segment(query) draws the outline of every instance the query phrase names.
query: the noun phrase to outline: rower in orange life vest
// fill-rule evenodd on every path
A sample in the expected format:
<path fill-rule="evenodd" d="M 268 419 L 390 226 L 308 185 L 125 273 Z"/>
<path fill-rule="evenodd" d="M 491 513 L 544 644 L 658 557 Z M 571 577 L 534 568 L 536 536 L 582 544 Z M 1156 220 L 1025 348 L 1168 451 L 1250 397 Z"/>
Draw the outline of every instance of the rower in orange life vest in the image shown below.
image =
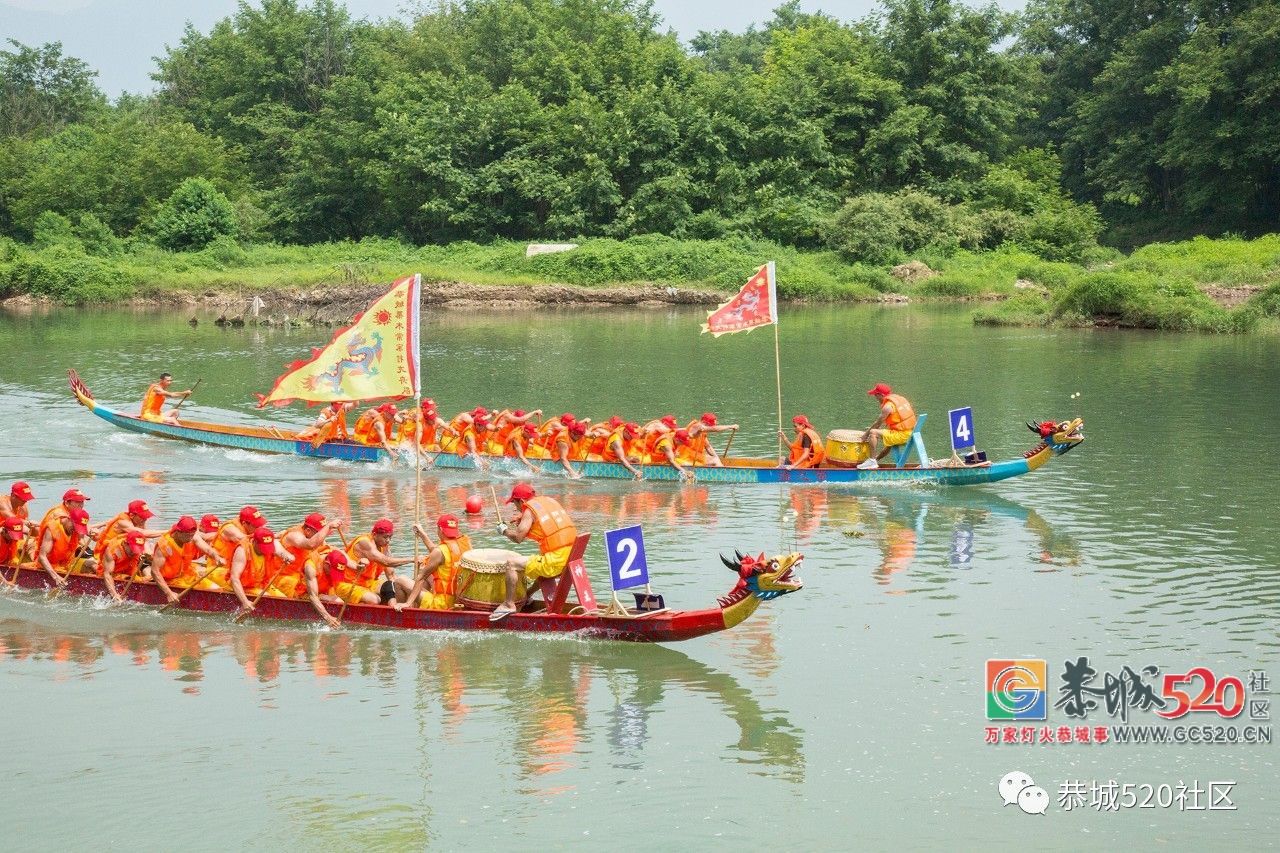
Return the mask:
<path fill-rule="evenodd" d="M 816 468 L 825 460 L 825 450 L 820 436 L 806 415 L 799 414 L 792 418 L 796 436 L 791 440 L 788 462 L 782 467 L 793 468 Z M 786 441 L 786 435 L 779 430 L 779 435 Z"/>
<path fill-rule="evenodd" d="M 661 464 L 664 460 L 677 470 L 682 481 L 687 481 L 693 479 L 695 473 L 681 463 L 681 459 L 688 456 L 691 439 L 688 431 L 680 428 L 671 432 L 662 434 L 657 438 L 651 459 L 651 463 Z"/>
<path fill-rule="evenodd" d="M 361 535 L 352 540 L 346 550 L 348 560 L 356 564 L 361 570 L 356 583 L 367 590 L 374 591 L 378 598 L 378 603 L 389 604 L 398 611 L 402 609 L 413 584 L 413 579 L 396 573 L 394 569 L 414 562 L 412 557 L 396 558 L 387 551 L 394 533 L 394 524 L 388 519 L 379 519 L 373 526 L 370 533 Z M 385 579 L 378 585 L 379 570 Z"/>
<path fill-rule="evenodd" d="M 339 530 L 343 523 L 340 519 L 329 523 L 321 513 L 310 513 L 301 523 L 290 528 L 279 536 L 279 543 L 294 556 L 274 583 L 274 588 L 287 597 L 298 597 L 298 591 L 305 586 L 304 569 L 305 562 L 317 552 L 323 553 L 329 550 L 325 543 L 326 538 L 334 531 Z"/>
<path fill-rule="evenodd" d="M 522 434 L 526 425 L 530 425 L 532 419 L 542 414 L 541 408 L 530 412 L 520 409 L 511 410 L 503 409 L 494 416 L 486 451 L 493 455 L 507 455 L 506 450 L 513 435 Z"/>
<path fill-rule="evenodd" d="M 145 420 L 177 425 L 178 421 L 176 414 L 173 410 L 163 411 L 164 400 L 173 398 L 186 399 L 191 395 L 193 389 L 177 392 L 168 390 L 172 384 L 172 375 L 166 372 L 161 374 L 157 382 L 150 385 L 144 395 L 141 407 L 140 417 Z"/>
<path fill-rule="evenodd" d="M 445 435 L 441 437 L 440 444 L 442 450 L 460 455 L 465 454 L 465 446 L 462 441 L 462 437 L 465 431 L 474 424 L 475 418 L 488 416 L 488 411 L 485 407 L 479 406 L 469 412 L 462 412 L 457 415 L 447 424 Z"/>
<path fill-rule="evenodd" d="M 13 567 L 30 561 L 33 557 L 32 548 L 33 544 L 25 534 L 25 524 L 19 516 L 8 516 L 0 520 L 0 568 Z M 7 581 L 10 579 L 0 572 L 0 577 Z"/>
<path fill-rule="evenodd" d="M 437 528 L 440 538 L 439 545 L 434 544 L 419 525 L 414 525 L 414 532 L 430 552 L 418 571 L 416 579 L 407 597 L 408 601 L 423 609 L 446 610 L 452 609 L 455 597 L 457 576 L 462 554 L 471 549 L 470 537 L 460 532 L 458 517 L 451 514 L 443 514 L 437 520 Z"/>
<path fill-rule="evenodd" d="M 600 456 L 601 461 L 619 464 L 626 468 L 637 481 L 643 479 L 643 472 L 633 464 L 642 461 L 641 452 L 636 446 L 639 440 L 639 428 L 635 423 L 627 422 L 611 430 L 606 437 Z"/>
<path fill-rule="evenodd" d="M 293 555 L 278 544 L 274 532 L 264 526 L 255 529 L 249 540 L 241 543 L 233 556 L 229 573 L 231 588 L 239 600 L 243 612 L 252 613 L 255 605 L 249 600 L 248 595 L 257 595 L 270 587 L 285 565 L 293 559 Z"/>
<path fill-rule="evenodd" d="M 116 579 L 128 581 L 136 576 L 141 568 L 140 561 L 145 552 L 146 538 L 141 531 L 129 531 L 113 540 L 102 552 L 97 570 L 102 576 L 108 592 L 117 603 L 121 603 L 125 600 L 116 587 Z"/>
<path fill-rule="evenodd" d="M 147 539 L 157 539 L 165 534 L 165 530 L 152 530 L 143 527 L 144 523 L 155 516 L 144 500 L 139 499 L 129 503 L 125 511 L 118 514 L 103 525 L 97 536 L 97 544 L 94 550 L 94 555 L 100 562 L 106 549 L 118 539 L 131 532 L 139 532 Z"/>
<path fill-rule="evenodd" d="M 67 517 L 76 508 L 83 509 L 86 501 L 91 499 L 77 488 L 72 487 L 64 492 L 61 502 L 51 507 L 43 516 L 37 528 L 37 536 L 54 519 L 60 517 Z"/>
<path fill-rule="evenodd" d="M 522 426 L 511 430 L 501 445 L 501 455 L 518 459 L 526 465 L 530 465 L 527 454 L 538 434 L 538 428 L 533 424 L 527 423 Z"/>
<path fill-rule="evenodd" d="M 321 411 L 312 425 L 304 429 L 297 434 L 297 438 L 301 440 L 309 440 L 314 448 L 328 441 L 349 440 L 349 435 L 346 420 L 347 413 L 354 408 L 355 404 L 351 402 L 335 401 Z"/>
<path fill-rule="evenodd" d="M 867 431 L 866 437 L 870 448 L 870 458 L 858 465 L 858 469 L 874 469 L 879 467 L 878 460 L 886 455 L 891 448 L 905 444 L 910 440 L 918 419 L 910 402 L 902 395 L 894 393 L 891 387 L 884 383 L 879 383 L 866 393 L 876 398 L 880 411 L 878 418 Z"/>
<path fill-rule="evenodd" d="M 397 410 L 395 404 L 387 403 L 374 408 L 369 409 L 362 413 L 355 424 L 353 435 L 355 441 L 368 446 L 380 446 L 394 458 L 395 452 L 390 442 L 395 434 L 394 424 Z"/>
<path fill-rule="evenodd" d="M 505 503 L 514 504 L 517 513 L 511 521 L 499 523 L 499 532 L 515 543 L 531 540 L 538 544 L 539 554 L 529 557 L 516 555 L 508 559 L 506 567 L 506 598 L 490 616 L 490 621 L 497 621 L 515 612 L 515 594 L 522 577 L 536 579 L 545 601 L 554 595 L 555 581 L 564 571 L 577 534 L 576 528 L 568 514 L 558 502 L 551 498 L 538 495 L 529 483 L 516 483 Z"/>
<path fill-rule="evenodd" d="M 670 435 L 678 426 L 675 416 L 669 414 L 648 422 L 641 426 L 640 431 L 643 440 L 642 449 L 647 463 L 655 463 L 662 461 L 662 454 L 656 453 L 657 442 L 664 436 Z"/>
<path fill-rule="evenodd" d="M 27 533 L 34 535 L 37 531 L 37 525 L 30 521 L 30 509 L 28 505 L 35 497 L 29 485 L 21 480 L 13 483 L 8 494 L 0 494 L 0 518 L 15 517 L 22 519 Z"/>
<path fill-rule="evenodd" d="M 229 568 L 233 557 L 240 544 L 248 539 L 256 528 L 267 526 L 267 520 L 255 506 L 246 505 L 240 511 L 237 519 L 231 519 L 221 524 L 216 533 L 208 540 L 219 557 L 219 562 Z M 230 578 L 221 572 L 217 581 L 226 588 L 229 588 Z"/>
<path fill-rule="evenodd" d="M 560 463 L 568 476 L 572 479 L 579 479 L 582 475 L 571 464 L 576 447 L 585 447 L 586 422 L 573 419 L 571 414 L 568 420 L 562 415 L 558 426 L 548 431 L 544 438 L 545 446 L 549 452 L 549 458 Z"/>
<path fill-rule="evenodd" d="M 222 565 L 222 557 L 209 544 L 202 533 L 207 534 L 210 528 L 217 530 L 217 518 L 206 515 L 199 526 L 192 516 L 182 516 L 158 542 L 153 552 L 150 577 L 161 589 L 170 603 L 177 603 L 178 595 L 173 591 L 172 586 L 189 587 L 195 584 L 199 589 L 216 590 L 224 588 L 212 579 L 214 574 L 223 574 L 223 580 L 229 582 L 222 570 L 211 574 L 207 572 L 211 559 L 214 565 Z M 205 558 L 206 572 L 197 572 L 194 563 L 203 554 Z"/>
<path fill-rule="evenodd" d="M 55 515 L 50 521 L 41 524 L 37 554 L 37 563 L 52 579 L 59 588 L 66 586 L 64 575 L 69 573 L 77 558 L 77 554 L 89 533 L 89 516 L 82 507 L 74 507 L 66 514 Z M 85 558 L 82 570 L 93 570 L 96 565 L 92 558 Z"/>
<path fill-rule="evenodd" d="M 486 471 L 488 464 L 480 453 L 486 446 L 490 432 L 490 425 L 486 414 L 474 414 L 469 424 L 461 424 L 460 436 L 454 451 L 460 458 L 473 458 L 478 468 Z"/>
<path fill-rule="evenodd" d="M 715 449 L 710 444 L 709 437 L 711 433 L 731 431 L 735 432 L 740 428 L 737 424 L 719 425 L 717 416 L 713 413 L 707 412 L 697 419 L 691 421 L 686 427 L 690 437 L 689 452 L 680 460 L 689 464 L 722 467 L 723 463 Z"/>
<path fill-rule="evenodd" d="M 348 562 L 344 552 L 336 549 L 324 551 L 317 549 L 310 554 L 303 565 L 303 584 L 296 597 L 308 599 L 322 620 L 332 628 L 339 628 L 341 624 L 337 618 L 330 614 L 325 606 L 325 601 L 341 600 L 334 594 L 334 588 L 342 579 L 342 568 L 347 566 Z"/>

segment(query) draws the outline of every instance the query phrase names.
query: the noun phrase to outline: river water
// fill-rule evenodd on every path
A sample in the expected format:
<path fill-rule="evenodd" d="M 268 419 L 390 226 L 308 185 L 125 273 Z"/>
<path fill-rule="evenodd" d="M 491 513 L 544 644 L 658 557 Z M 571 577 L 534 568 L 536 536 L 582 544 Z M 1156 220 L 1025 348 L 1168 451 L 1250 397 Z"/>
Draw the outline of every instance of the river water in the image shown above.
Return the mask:
<path fill-rule="evenodd" d="M 1280 342 L 1273 337 L 1209 337 L 1130 332 L 974 328 L 961 308 L 810 307 L 783 311 L 781 337 L 786 414 L 804 410 L 821 429 L 865 426 L 875 414 L 864 389 L 887 380 L 932 415 L 924 433 L 933 455 L 945 455 L 947 409 L 973 405 L 979 444 L 994 459 L 1018 455 L 1035 443 L 1023 421 L 1083 416 L 1088 441 L 1028 477 L 972 489 L 695 486 L 540 481 L 590 531 L 642 523 L 655 587 L 676 607 L 707 607 L 734 582 L 719 553 L 803 550 L 805 590 L 765 605 L 738 629 L 679 645 L 647 647 L 559 638 L 293 629 L 16 592 L 0 595 L 0 717 L 8 723 L 0 817 L 10 849 L 125 848 L 389 849 L 530 846 L 838 849 L 899 847 L 1045 847 L 1270 844 L 1279 825 L 1277 745 L 987 744 L 985 665 L 987 658 L 1047 659 L 1053 706 L 1065 661 L 1087 656 L 1099 675 L 1158 665 L 1161 675 L 1203 666 L 1222 677 L 1260 671 L 1280 679 L 1276 624 L 1280 558 L 1276 503 Z M 41 511 L 73 483 L 84 489 L 96 520 L 141 496 L 166 520 L 257 504 L 278 529 L 316 509 L 366 528 L 379 516 L 412 517 L 412 470 L 277 458 L 168 442 L 116 431 L 78 407 L 66 391 L 66 368 L 76 367 L 99 399 L 131 409 L 152 376 L 171 370 L 180 388 L 202 378 L 191 417 L 259 423 L 251 394 L 268 390 L 283 364 L 328 339 L 327 330 L 190 328 L 186 316 L 72 312 L 0 318 L 0 479 L 30 481 Z M 716 339 L 697 334 L 701 312 L 663 309 L 631 312 L 429 312 L 423 334 L 425 386 L 446 415 L 481 403 L 630 418 L 711 410 L 742 426 L 733 453 L 774 448 L 773 340 L 768 330 Z M 1234 810 L 1064 808 L 1059 788 L 1070 780 L 1177 786 L 1232 781 Z M 467 494 L 489 494 L 484 475 L 424 474 L 423 511 L 460 510 Z M 1014 769 L 1031 775 L 1052 800 L 1044 817 L 1002 805 L 996 782 Z M 587 557 L 598 593 L 609 585 L 599 545 Z M 1132 708 L 1129 722 L 1166 725 L 1150 710 Z M 1196 712 L 1192 723 L 1259 723 Z M 1099 701 L 1087 725 L 1116 723 Z M 1048 726 L 1080 724 L 1052 706 Z M 299 424 L 307 414 L 295 408 L 271 416 Z M 476 529 L 477 545 L 499 545 L 491 530 Z"/>

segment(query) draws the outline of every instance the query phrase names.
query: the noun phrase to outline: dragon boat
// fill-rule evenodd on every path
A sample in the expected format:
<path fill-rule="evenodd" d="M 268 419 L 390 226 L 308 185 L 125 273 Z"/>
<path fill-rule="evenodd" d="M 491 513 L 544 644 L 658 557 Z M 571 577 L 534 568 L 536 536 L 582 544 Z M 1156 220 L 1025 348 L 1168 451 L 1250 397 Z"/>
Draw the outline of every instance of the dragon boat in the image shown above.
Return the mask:
<path fill-rule="evenodd" d="M 904 452 L 898 464 L 883 465 L 877 469 L 827 466 L 805 469 L 782 467 L 775 459 L 740 457 L 725 458 L 723 467 L 688 465 L 694 483 L 828 484 L 913 483 L 959 486 L 993 483 L 1035 471 L 1051 459 L 1064 454 L 1084 442 L 1083 419 L 1026 424 L 1041 440 L 1019 458 L 973 465 L 935 464 L 928 460 L 918 431 L 926 416 L 922 416 L 909 446 L 915 449 L 922 462 L 909 463 Z M 291 428 L 230 425 L 186 420 L 174 425 L 127 414 L 98 402 L 74 371 L 70 371 L 70 388 L 79 403 L 110 425 L 137 433 L 233 449 L 355 462 L 379 462 L 392 460 L 385 449 L 348 440 L 330 441 L 314 445 Z M 514 458 L 481 454 L 485 464 L 516 476 L 564 477 L 559 461 L 529 458 L 527 466 Z M 632 473 L 620 464 L 598 461 L 573 462 L 585 479 L 634 479 Z M 452 452 L 425 452 L 435 469 L 478 470 L 480 466 L 474 457 L 460 457 Z M 680 473 L 669 465 L 637 464 L 645 481 L 680 481 Z"/>
<path fill-rule="evenodd" d="M 385 605 L 347 605 L 326 602 L 326 609 L 345 624 L 391 629 L 481 631 L 572 635 L 583 638 L 650 643 L 682 641 L 733 628 L 753 614 L 761 603 L 803 589 L 803 582 L 793 574 L 803 562 L 802 554 L 793 553 L 770 558 L 736 554 L 736 560 L 721 559 L 738 577 L 737 584 L 710 609 L 684 610 L 626 608 L 615 598 L 607 608 L 596 608 L 579 558 L 562 575 L 562 587 L 572 581 L 581 603 L 563 613 L 565 594 L 557 593 L 550 608 L 542 601 L 530 601 L 523 610 L 496 622 L 490 621 L 490 610 L 434 610 L 406 607 L 399 611 Z M 308 600 L 261 596 L 252 617 L 281 622 L 316 623 L 317 615 Z M 174 609 L 213 614 L 232 614 L 240 608 L 235 594 L 226 590 L 185 589 Z M 43 569 L 29 565 L 15 569 L 0 568 L 6 585 L 32 590 L 53 590 L 53 581 Z M 70 574 L 63 592 L 70 595 L 108 597 L 105 581 L 95 574 Z M 136 580 L 123 593 L 128 600 L 144 605 L 164 607 L 168 601 L 159 586 L 149 581 Z M 637 594 L 637 603 L 654 596 Z"/>

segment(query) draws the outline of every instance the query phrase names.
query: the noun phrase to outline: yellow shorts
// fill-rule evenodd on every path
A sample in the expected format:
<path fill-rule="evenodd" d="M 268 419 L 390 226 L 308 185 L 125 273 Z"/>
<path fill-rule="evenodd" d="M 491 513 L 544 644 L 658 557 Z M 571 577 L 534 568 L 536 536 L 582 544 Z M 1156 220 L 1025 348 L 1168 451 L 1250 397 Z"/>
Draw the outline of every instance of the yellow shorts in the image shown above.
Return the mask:
<path fill-rule="evenodd" d="M 268 591 L 268 595 L 276 595 L 291 598 L 297 597 L 300 591 L 305 591 L 305 584 L 298 575 L 279 576 Z"/>
<path fill-rule="evenodd" d="M 373 594 L 376 598 L 377 594 L 361 586 L 347 582 L 342 582 L 331 588 L 331 593 L 349 604 L 361 604 L 365 593 Z"/>
<path fill-rule="evenodd" d="M 140 415 L 140 419 L 145 420 L 151 422 L 162 422 L 162 416 L 147 413 Z"/>
<path fill-rule="evenodd" d="M 884 447 L 892 447 L 904 445 L 909 441 L 912 435 L 912 430 L 886 430 L 883 435 Z"/>
<path fill-rule="evenodd" d="M 524 569 L 525 576 L 531 578 L 556 578 L 565 570 L 572 546 L 566 546 L 548 553 L 536 555 L 530 559 Z"/>

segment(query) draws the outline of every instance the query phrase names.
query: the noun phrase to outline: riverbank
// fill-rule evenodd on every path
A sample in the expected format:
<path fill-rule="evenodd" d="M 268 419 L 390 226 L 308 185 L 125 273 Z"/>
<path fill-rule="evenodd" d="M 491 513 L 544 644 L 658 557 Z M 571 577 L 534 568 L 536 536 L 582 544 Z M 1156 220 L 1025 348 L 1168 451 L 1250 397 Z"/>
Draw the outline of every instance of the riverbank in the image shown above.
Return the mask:
<path fill-rule="evenodd" d="M 974 322 L 991 325 L 1044 326 L 1108 326 L 1208 332 L 1245 332 L 1267 318 L 1280 318 L 1280 235 L 1249 240 L 1205 238 L 1143 247 L 1128 255 L 1100 248 L 1081 263 L 1047 261 L 1014 247 L 985 252 L 922 251 L 914 261 L 889 268 L 848 262 L 835 252 L 797 249 L 752 239 L 680 240 L 652 235 L 624 240 L 590 239 L 570 251 L 526 256 L 526 244 L 510 242 L 417 247 L 382 239 L 308 246 L 244 245 L 223 237 L 199 252 L 167 252 L 139 242 L 96 248 L 74 240 L 42 247 L 0 240 L 0 299 L 17 308 L 44 303 L 196 307 L 230 320 L 243 318 L 259 295 L 276 321 L 306 319 L 326 324 L 345 320 L 388 281 L 413 270 L 423 273 L 425 302 L 436 305 L 507 307 L 576 305 L 717 304 L 738 288 L 752 269 L 769 258 L 777 261 L 779 296 L 788 301 L 902 302 L 981 301 Z"/>

